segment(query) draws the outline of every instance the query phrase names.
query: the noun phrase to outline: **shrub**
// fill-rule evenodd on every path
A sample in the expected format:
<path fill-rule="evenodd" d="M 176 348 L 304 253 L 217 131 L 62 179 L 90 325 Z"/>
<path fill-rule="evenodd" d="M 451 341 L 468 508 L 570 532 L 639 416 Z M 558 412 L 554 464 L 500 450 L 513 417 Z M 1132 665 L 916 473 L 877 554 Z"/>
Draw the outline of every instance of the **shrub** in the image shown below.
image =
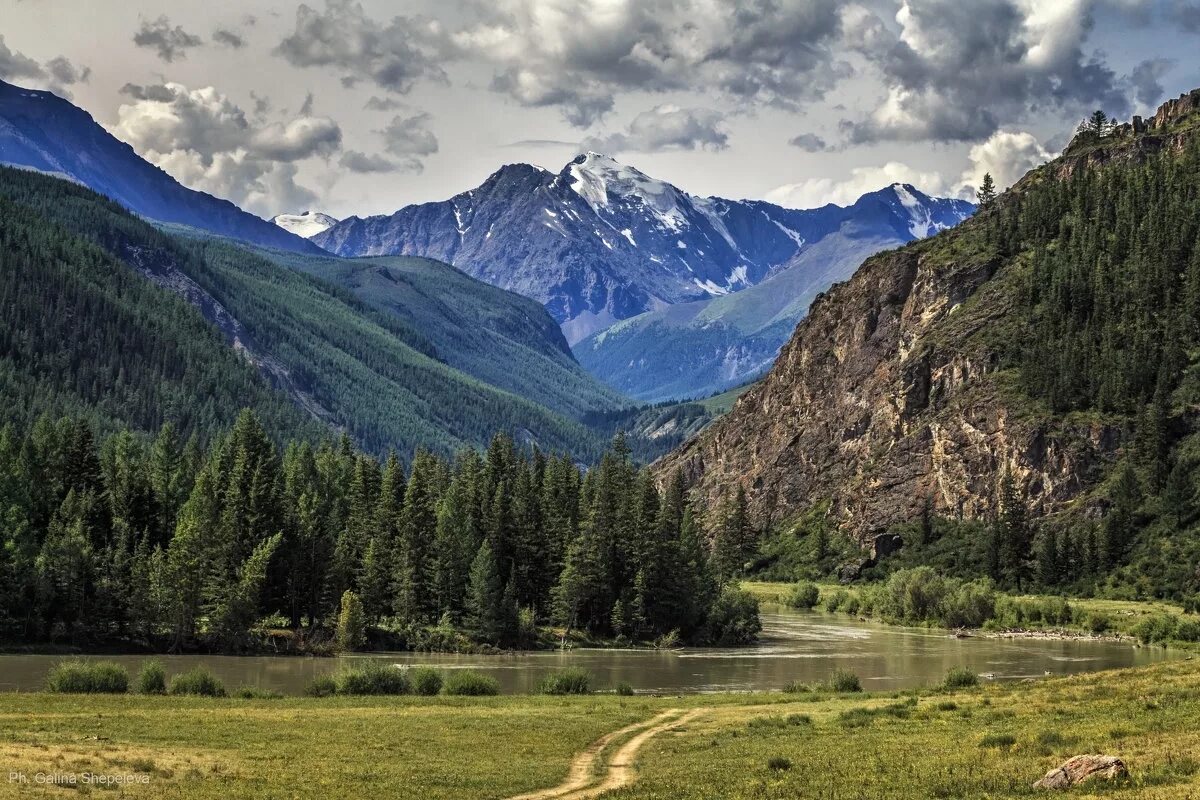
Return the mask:
<path fill-rule="evenodd" d="M 174 676 L 170 682 L 169 693 L 173 695 L 196 695 L 212 697 L 226 697 L 226 691 L 222 682 L 205 667 L 198 666 L 188 671 Z"/>
<path fill-rule="evenodd" d="M 1088 615 L 1086 623 L 1088 630 L 1094 634 L 1102 634 L 1111 627 L 1111 621 L 1109 615 L 1102 611 L 1093 611 Z"/>
<path fill-rule="evenodd" d="M 376 661 L 367 661 L 364 665 L 356 669 L 347 669 L 336 677 L 338 693 L 348 695 L 399 695 L 408 694 L 411 690 L 408 672 L 390 664 L 386 664 Z"/>
<path fill-rule="evenodd" d="M 1200 641 L 1200 621 L 1193 619 L 1180 619 L 1176 627 L 1174 634 L 1174 638 L 1180 641 L 1189 642 L 1195 642 Z"/>
<path fill-rule="evenodd" d="M 353 591 L 347 590 L 342 594 L 336 632 L 336 638 L 339 648 L 346 650 L 355 650 L 360 648 L 366 643 L 366 625 L 365 616 L 361 600 Z"/>
<path fill-rule="evenodd" d="M 826 610 L 833 612 L 838 611 L 849 599 L 850 595 L 846 590 L 838 589 L 827 600 L 825 604 Z"/>
<path fill-rule="evenodd" d="M 127 670 L 122 666 L 113 662 L 103 661 L 96 662 L 70 661 L 55 665 L 50 671 L 47 677 L 47 690 L 51 692 L 64 693 L 124 693 L 128 690 L 129 678 Z"/>
<path fill-rule="evenodd" d="M 334 695 L 337 691 L 337 682 L 334 677 L 327 675 L 322 675 L 314 678 L 305 687 L 304 694 L 311 697 L 326 697 Z"/>
<path fill-rule="evenodd" d="M 858 692 L 862 692 L 861 682 L 858 675 L 852 671 L 840 669 L 836 669 L 831 675 L 826 684 L 830 691 L 841 693 Z"/>
<path fill-rule="evenodd" d="M 858 615 L 860 611 L 861 605 L 860 599 L 856 596 L 850 595 L 845 601 L 842 607 L 845 613 L 852 615 Z"/>
<path fill-rule="evenodd" d="M 256 686 L 244 685 L 235 690 L 233 696 L 240 699 L 279 699 L 283 697 L 281 693 L 277 691 Z"/>
<path fill-rule="evenodd" d="M 555 695 L 578 694 L 588 694 L 591 681 L 591 674 L 587 670 L 577 667 L 571 667 L 546 675 L 539 684 L 539 691 L 544 694 Z"/>
<path fill-rule="evenodd" d="M 631 696 L 635 693 L 633 688 L 628 682 L 621 682 L 616 685 L 615 694 L 622 696 Z"/>
<path fill-rule="evenodd" d="M 784 685 L 782 691 L 786 693 L 806 693 L 811 691 L 811 687 L 807 684 L 800 681 L 793 680 Z"/>
<path fill-rule="evenodd" d="M 408 676 L 413 695 L 432 696 L 439 694 L 443 684 L 443 678 L 440 672 L 430 667 L 424 666 L 410 668 Z"/>
<path fill-rule="evenodd" d="M 967 688 L 974 687 L 979 685 L 979 677 L 976 672 L 968 668 L 959 666 L 951 668 L 948 672 L 942 685 L 948 689 Z"/>
<path fill-rule="evenodd" d="M 952 701 L 941 701 L 936 704 L 935 708 L 939 711 L 947 712 L 956 710 L 959 708 L 958 704 Z"/>
<path fill-rule="evenodd" d="M 164 665 L 159 660 L 150 660 L 143 665 L 136 679 L 136 691 L 145 694 L 164 694 L 166 690 L 166 673 Z"/>
<path fill-rule="evenodd" d="M 769 758 L 766 765 L 770 770 L 777 771 L 785 771 L 791 769 L 792 763 L 788 758 L 779 756 Z"/>
<path fill-rule="evenodd" d="M 1170 614 L 1159 614 L 1141 619 L 1131 628 L 1131 633 L 1144 643 L 1148 644 L 1168 641 L 1175 637 L 1176 630 L 1178 623 L 1178 618 Z"/>
<path fill-rule="evenodd" d="M 497 679 L 468 670 L 450 671 L 443 685 L 443 692 L 447 695 L 474 696 L 487 696 L 499 694 L 499 684 Z"/>
<path fill-rule="evenodd" d="M 795 585 L 784 601 L 789 607 L 797 609 L 810 609 L 817 605 L 819 598 L 819 589 L 816 584 L 809 582 L 803 582 Z"/>
<path fill-rule="evenodd" d="M 759 613 L 759 602 L 754 596 L 730 585 L 723 590 L 710 611 L 706 626 L 705 637 L 709 644 L 720 646 L 732 646 L 753 643 L 762 629 Z"/>
<path fill-rule="evenodd" d="M 996 594 L 991 582 L 986 580 L 968 582 L 948 581 L 946 585 L 947 591 L 940 604 L 940 621 L 943 626 L 951 628 L 980 628 L 995 614 Z"/>

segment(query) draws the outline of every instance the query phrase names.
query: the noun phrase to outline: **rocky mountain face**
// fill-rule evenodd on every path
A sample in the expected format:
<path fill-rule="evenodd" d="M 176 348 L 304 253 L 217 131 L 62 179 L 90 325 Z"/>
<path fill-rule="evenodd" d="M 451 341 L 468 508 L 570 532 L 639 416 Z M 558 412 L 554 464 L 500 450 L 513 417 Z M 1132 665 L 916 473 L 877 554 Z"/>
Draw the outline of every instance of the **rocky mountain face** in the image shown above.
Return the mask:
<path fill-rule="evenodd" d="M 473 276 L 540 301 L 560 323 L 571 344 L 622 319 L 675 304 L 722 296 L 759 283 L 782 268 L 809 244 L 839 230 L 845 221 L 845 210 L 834 205 L 807 211 L 788 210 L 768 203 L 697 197 L 596 152 L 579 156 L 557 173 L 524 164 L 504 166 L 477 188 L 444 201 L 406 207 L 389 216 L 347 219 L 312 239 L 323 248 L 344 256 L 404 254 L 426 256 L 451 263 Z M 950 204 L 910 209 L 899 224 L 905 237 L 959 221 L 964 211 L 953 200 Z"/>
<path fill-rule="evenodd" d="M 1121 169 L 1160 152 L 1179 153 L 1200 133 L 1200 125 L 1179 125 L 1181 117 L 1200 102 L 1200 91 L 1166 105 L 1154 119 L 1121 126 L 1101 143 L 1074 143 L 1060 158 L 1031 172 L 995 202 L 955 229 L 867 260 L 851 279 L 818 297 L 764 379 L 740 398 L 731 412 L 656 464 L 662 479 L 681 469 L 691 489 L 712 508 L 720 508 L 740 485 L 746 490 L 754 519 L 761 524 L 783 520 L 825 501 L 844 530 L 866 544 L 895 524 L 917 517 L 928 497 L 936 512 L 956 518 L 986 518 L 995 511 L 999 477 L 1009 469 L 1035 518 L 1067 509 L 1087 514 L 1093 507 L 1090 493 L 1107 475 L 1128 434 L 1127 420 L 1115 415 L 1056 412 L 1028 395 L 1006 355 L 1023 330 L 1017 308 L 1029 284 L 1028 261 L 1022 252 L 1002 256 L 989 240 L 1032 188 L 1070 179 L 1080 170 Z"/>
<path fill-rule="evenodd" d="M 88 113 L 50 92 L 25 89 L 0 81 L 0 164 L 27 168 L 72 180 L 110 198 L 132 212 L 154 220 L 188 226 L 219 235 L 248 241 L 256 244 L 300 252 L 318 253 L 317 247 L 282 228 L 245 211 L 230 202 L 185 187 L 162 170 L 141 158 L 130 146 L 107 133 Z"/>
<path fill-rule="evenodd" d="M 767 370 L 815 297 L 835 283 L 848 279 L 867 256 L 937 232 L 960 222 L 975 209 L 972 204 L 959 200 L 931 198 L 909 185 L 896 184 L 866 195 L 846 208 L 829 207 L 821 212 L 831 216 L 840 211 L 839 226 L 805 244 L 775 272 L 756 285 L 718 297 L 669 306 L 622 321 L 574 345 L 577 358 L 589 371 L 631 396 L 647 402 L 707 396 L 742 383 Z"/>

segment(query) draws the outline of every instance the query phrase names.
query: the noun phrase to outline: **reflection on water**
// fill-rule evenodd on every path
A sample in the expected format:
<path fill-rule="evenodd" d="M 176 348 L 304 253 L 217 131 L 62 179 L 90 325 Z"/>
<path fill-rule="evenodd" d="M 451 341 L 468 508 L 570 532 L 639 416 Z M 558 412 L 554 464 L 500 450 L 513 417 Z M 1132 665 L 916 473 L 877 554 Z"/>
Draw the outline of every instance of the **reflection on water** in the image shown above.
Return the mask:
<path fill-rule="evenodd" d="M 682 692 L 774 690 L 793 680 L 808 682 L 825 679 L 835 667 L 856 671 L 867 690 L 889 690 L 937 683 L 952 666 L 965 666 L 1000 681 L 1141 665 L 1170 657 L 1162 648 L 1136 648 L 1130 644 L 1097 641 L 1013 640 L 975 637 L 958 640 L 944 631 L 889 627 L 835 614 L 773 610 L 763 614 L 764 630 L 759 644 L 745 648 L 694 648 L 671 651 L 621 650 L 589 650 L 529 652 L 490 656 L 396 653 L 320 658 L 272 656 L 160 656 L 170 675 L 203 662 L 229 686 L 255 685 L 297 695 L 311 679 L 365 659 L 379 659 L 398 664 L 428 664 L 444 669 L 471 668 L 497 677 L 505 693 L 532 692 L 545 673 L 567 665 L 584 667 L 594 673 L 594 687 L 604 689 L 625 681 L 639 691 Z M 43 685 L 46 673 L 61 657 L 37 655 L 4 655 L 0 657 L 0 690 L 36 690 Z M 147 656 L 108 656 L 136 671 Z"/>

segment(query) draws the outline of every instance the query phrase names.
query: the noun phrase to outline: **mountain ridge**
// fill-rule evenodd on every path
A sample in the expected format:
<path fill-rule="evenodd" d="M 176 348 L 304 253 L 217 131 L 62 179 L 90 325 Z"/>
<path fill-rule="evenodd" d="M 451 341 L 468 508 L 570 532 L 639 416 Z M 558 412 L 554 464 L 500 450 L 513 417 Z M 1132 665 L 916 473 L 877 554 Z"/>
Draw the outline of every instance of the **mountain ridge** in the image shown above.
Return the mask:
<path fill-rule="evenodd" d="M 764 202 L 698 197 L 602 154 L 591 152 L 577 156 L 556 173 L 528 164 L 504 165 L 477 187 L 444 200 L 407 206 L 389 215 L 350 217 L 313 238 L 315 243 L 341 256 L 400 254 L 430 257 L 451 263 L 475 277 L 543 302 L 573 344 L 617 321 L 677 303 L 713 298 L 759 283 L 779 269 L 808 244 L 842 225 L 842 208 L 832 205 L 804 211 L 787 209 Z"/>
<path fill-rule="evenodd" d="M 185 225 L 261 245 L 315 254 L 320 248 L 272 223 L 240 209 L 231 202 L 185 187 L 163 170 L 140 157 L 131 146 L 108 133 L 85 110 L 50 92 L 22 88 L 0 80 L 0 163 L 64 177 L 91 188 L 137 214 L 161 222 Z"/>

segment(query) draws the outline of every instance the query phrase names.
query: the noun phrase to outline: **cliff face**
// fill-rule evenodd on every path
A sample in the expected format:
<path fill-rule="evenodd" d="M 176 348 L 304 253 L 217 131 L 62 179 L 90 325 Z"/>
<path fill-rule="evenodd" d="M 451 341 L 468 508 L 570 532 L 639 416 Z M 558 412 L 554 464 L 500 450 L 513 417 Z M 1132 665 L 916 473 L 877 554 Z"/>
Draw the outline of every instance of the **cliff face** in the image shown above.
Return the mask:
<path fill-rule="evenodd" d="M 996 204 L 949 232 L 869 259 L 851 279 L 818 298 L 762 382 L 742 396 L 730 413 L 655 466 L 662 477 L 682 468 L 689 486 L 713 508 L 729 497 L 739 484 L 745 488 L 757 522 L 782 520 L 825 500 L 845 530 L 862 541 L 918 514 L 929 497 L 938 513 L 961 518 L 985 518 L 995 506 L 998 483 L 1007 466 L 1036 516 L 1052 513 L 1079 499 L 1103 477 L 1121 445 L 1121 421 L 1096 414 L 1053 414 L 1021 390 L 1015 369 L 1004 369 L 1004 354 L 1020 331 L 1016 304 L 1025 280 L 1021 256 L 1003 259 L 983 243 L 985 226 L 1030 181 L 1050 180 L 1168 147 L 1192 134 L 1178 129 L 1179 116 L 1164 111 L 1140 133 L 1114 131 L 1101 148 L 1069 148 L 1064 157 L 1030 174 Z M 1175 108 L 1200 100 L 1200 91 L 1173 102 Z"/>

